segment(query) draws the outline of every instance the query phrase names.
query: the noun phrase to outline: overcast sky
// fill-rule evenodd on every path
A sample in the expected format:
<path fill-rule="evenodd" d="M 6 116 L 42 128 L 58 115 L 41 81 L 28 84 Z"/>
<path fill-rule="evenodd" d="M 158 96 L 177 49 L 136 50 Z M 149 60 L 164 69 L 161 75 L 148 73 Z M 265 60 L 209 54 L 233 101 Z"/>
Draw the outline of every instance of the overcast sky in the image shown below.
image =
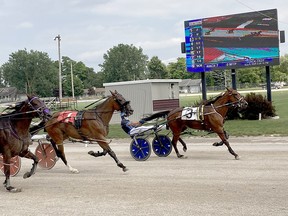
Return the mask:
<path fill-rule="evenodd" d="M 61 56 L 67 56 L 76 61 L 83 61 L 86 66 L 94 68 L 97 73 L 99 69 L 98 64 L 103 63 L 103 55 L 111 48 L 121 43 L 142 47 L 143 53 L 150 57 L 157 56 L 166 64 L 180 57 L 186 57 L 181 53 L 180 44 L 184 39 L 184 21 L 194 19 L 271 9 L 278 9 L 279 30 L 285 30 L 288 36 L 288 1 L 282 0 L 205 0 L 198 1 L 194 0 L 0 0 L 0 23 L 1 29 L 0 40 L 0 65 L 8 61 L 10 53 L 23 49 L 47 52 L 52 60 L 58 60 L 57 41 L 53 41 L 56 35 L 61 34 Z M 287 44 L 280 44 L 280 55 L 288 54 L 288 38 L 286 37 Z"/>

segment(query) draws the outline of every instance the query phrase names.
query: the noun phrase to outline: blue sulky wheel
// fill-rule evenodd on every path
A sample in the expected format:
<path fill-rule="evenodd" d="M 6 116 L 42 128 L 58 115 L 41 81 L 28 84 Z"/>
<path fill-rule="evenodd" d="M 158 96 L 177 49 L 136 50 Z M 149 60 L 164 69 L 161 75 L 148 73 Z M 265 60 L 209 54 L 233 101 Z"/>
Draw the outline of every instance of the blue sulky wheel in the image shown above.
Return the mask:
<path fill-rule="evenodd" d="M 156 136 L 155 136 L 152 142 L 152 144 L 153 150 L 156 155 L 160 157 L 166 157 L 171 153 L 172 149 L 171 141 L 169 137 L 165 135 L 158 135 Z"/>
<path fill-rule="evenodd" d="M 134 138 L 130 145 L 130 151 L 131 155 L 135 160 L 140 161 L 144 161 L 148 159 L 150 157 L 151 153 L 151 149 L 149 141 L 143 138 L 136 138 L 136 143 Z"/>

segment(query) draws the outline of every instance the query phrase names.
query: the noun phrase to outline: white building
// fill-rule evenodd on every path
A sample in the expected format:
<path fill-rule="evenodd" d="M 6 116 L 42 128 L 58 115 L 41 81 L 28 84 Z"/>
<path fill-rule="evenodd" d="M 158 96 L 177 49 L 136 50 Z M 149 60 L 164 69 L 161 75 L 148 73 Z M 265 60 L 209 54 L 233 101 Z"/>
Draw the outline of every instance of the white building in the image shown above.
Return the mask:
<path fill-rule="evenodd" d="M 129 118 L 133 121 L 137 121 L 145 116 L 147 116 L 160 111 L 173 109 L 174 108 L 179 107 L 179 85 L 180 79 L 152 79 L 148 80 L 142 80 L 121 82 L 107 83 L 102 84 L 105 88 L 105 96 L 111 95 L 110 90 L 112 91 L 116 90 L 123 95 L 125 99 L 131 101 L 131 106 L 134 110 L 134 114 Z M 111 123 L 120 123 L 120 118 L 119 113 L 114 114 L 111 120 Z"/>

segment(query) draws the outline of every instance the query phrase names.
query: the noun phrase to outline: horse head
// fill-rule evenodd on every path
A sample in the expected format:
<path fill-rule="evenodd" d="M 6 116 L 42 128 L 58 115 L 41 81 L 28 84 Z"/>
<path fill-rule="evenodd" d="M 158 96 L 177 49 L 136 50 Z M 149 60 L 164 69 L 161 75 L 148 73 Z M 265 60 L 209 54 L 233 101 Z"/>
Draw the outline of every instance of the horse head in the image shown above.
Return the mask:
<path fill-rule="evenodd" d="M 118 109 L 115 109 L 124 113 L 125 113 L 125 116 L 129 116 L 133 114 L 134 110 L 132 109 L 130 105 L 130 101 L 128 101 L 119 93 L 115 90 L 115 92 L 110 91 L 113 98 L 116 102 L 118 106 Z"/>
<path fill-rule="evenodd" d="M 27 95 L 28 99 L 24 102 L 27 103 L 28 107 L 27 109 L 32 112 L 35 113 L 35 117 L 37 116 L 43 120 L 47 120 L 51 118 L 52 116 L 51 112 L 44 102 L 37 97 L 33 95 Z"/>
<path fill-rule="evenodd" d="M 239 109 L 243 109 L 247 108 L 248 104 L 248 103 L 240 93 L 235 90 L 231 88 L 226 88 L 227 90 L 226 94 L 227 94 L 229 98 L 229 102 L 233 105 L 231 106 L 237 107 Z"/>

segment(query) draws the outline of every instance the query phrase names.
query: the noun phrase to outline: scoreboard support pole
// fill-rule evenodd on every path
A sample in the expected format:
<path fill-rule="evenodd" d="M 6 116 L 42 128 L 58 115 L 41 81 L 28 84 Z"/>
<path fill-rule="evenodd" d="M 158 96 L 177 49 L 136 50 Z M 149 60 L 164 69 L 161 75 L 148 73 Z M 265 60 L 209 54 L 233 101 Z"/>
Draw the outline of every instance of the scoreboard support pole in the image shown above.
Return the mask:
<path fill-rule="evenodd" d="M 206 83 L 206 76 L 205 72 L 201 72 L 201 76 L 202 90 L 202 98 L 203 100 L 207 100 L 207 96 Z"/>
<path fill-rule="evenodd" d="M 232 88 L 236 90 L 237 90 L 236 77 L 236 70 L 235 69 L 231 69 L 231 73 L 232 83 Z"/>
<path fill-rule="evenodd" d="M 265 66 L 266 72 L 266 82 L 267 96 L 267 100 L 270 102 L 272 102 L 271 85 L 271 81 L 270 70 L 270 66 Z"/>

